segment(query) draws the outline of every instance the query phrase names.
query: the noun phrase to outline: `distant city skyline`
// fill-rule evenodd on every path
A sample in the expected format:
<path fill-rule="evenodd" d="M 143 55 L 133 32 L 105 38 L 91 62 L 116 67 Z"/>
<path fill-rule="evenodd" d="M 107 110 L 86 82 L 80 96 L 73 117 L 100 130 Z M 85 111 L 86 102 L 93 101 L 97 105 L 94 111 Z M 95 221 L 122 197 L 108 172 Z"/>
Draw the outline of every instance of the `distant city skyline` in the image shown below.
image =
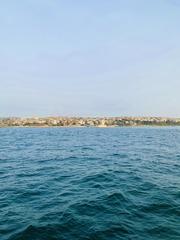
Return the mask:
<path fill-rule="evenodd" d="M 0 113 L 0 117 L 63 116 L 96 116 L 108 117 L 119 116 L 147 116 L 180 117 L 180 96 L 179 92 L 180 86 L 180 3 L 176 0 L 153 0 L 149 1 L 139 0 L 98 0 L 76 1 L 70 0 L 64 1 L 36 0 L 15 0 L 1 2 L 0 15 Z"/>

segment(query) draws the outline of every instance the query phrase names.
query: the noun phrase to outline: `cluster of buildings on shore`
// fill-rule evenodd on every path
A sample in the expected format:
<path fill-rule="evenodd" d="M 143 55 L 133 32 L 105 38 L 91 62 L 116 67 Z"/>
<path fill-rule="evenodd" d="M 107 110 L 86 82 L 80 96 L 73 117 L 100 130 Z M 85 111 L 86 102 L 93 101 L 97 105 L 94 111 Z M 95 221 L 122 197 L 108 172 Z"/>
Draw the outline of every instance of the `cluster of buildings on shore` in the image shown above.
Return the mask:
<path fill-rule="evenodd" d="M 32 118 L 0 118 L 0 127 L 18 126 L 21 127 L 31 127 L 35 126 L 44 127 L 54 127 L 52 126 L 61 127 L 65 126 L 64 127 L 68 126 L 72 127 L 74 126 L 81 127 L 79 126 L 89 127 L 93 126 L 97 127 L 120 126 L 169 126 L 180 126 L 180 118 L 173 118 L 151 117 L 110 117 L 106 118 L 92 117 L 94 118 L 72 117 L 34 117 Z"/>

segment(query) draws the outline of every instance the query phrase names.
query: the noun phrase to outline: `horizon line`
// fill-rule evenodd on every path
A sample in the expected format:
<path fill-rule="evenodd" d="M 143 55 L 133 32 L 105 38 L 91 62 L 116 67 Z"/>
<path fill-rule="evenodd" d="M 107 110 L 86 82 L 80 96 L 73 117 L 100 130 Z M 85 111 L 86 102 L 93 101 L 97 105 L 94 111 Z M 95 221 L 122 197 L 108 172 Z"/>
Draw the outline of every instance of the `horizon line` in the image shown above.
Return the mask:
<path fill-rule="evenodd" d="M 11 118 L 16 118 L 20 119 L 20 118 L 24 119 L 33 118 L 100 118 L 98 119 L 103 118 L 160 118 L 175 119 L 180 118 L 180 116 L 173 117 L 169 116 L 165 116 L 151 115 L 124 115 L 108 116 L 103 115 L 101 116 L 95 116 L 91 115 L 87 116 L 65 115 L 41 115 L 43 116 L 34 115 L 30 116 L 30 115 L 28 116 L 0 116 L 0 119 L 4 119 L 8 118 L 13 119 Z"/>

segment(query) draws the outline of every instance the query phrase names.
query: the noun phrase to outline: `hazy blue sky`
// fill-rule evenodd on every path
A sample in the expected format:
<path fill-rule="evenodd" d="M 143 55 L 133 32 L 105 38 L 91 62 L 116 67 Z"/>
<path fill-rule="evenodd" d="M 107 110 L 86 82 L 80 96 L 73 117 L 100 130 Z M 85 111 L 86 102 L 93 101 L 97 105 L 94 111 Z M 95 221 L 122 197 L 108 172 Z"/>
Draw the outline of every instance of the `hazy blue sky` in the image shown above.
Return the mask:
<path fill-rule="evenodd" d="M 32 116 L 39 115 L 102 116 L 139 115 L 180 116 L 180 0 L 174 0 L 50 0 L 8 0 L 1 1 L 0 12 L 0 116 Z"/>

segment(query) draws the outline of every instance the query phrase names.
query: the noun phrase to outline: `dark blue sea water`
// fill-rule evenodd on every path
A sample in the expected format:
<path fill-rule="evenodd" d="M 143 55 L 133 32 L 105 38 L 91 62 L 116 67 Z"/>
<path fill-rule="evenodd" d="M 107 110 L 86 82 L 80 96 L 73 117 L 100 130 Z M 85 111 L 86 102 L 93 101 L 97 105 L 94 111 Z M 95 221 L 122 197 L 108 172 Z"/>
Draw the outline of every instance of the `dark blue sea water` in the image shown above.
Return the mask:
<path fill-rule="evenodd" d="M 8 240 L 84 240 L 89 239 L 96 240 L 135 240 L 155 240 L 159 239 L 180 240 L 180 128 L 165 128 L 150 128 L 14 128 L 0 129 L 0 240 Z"/>

